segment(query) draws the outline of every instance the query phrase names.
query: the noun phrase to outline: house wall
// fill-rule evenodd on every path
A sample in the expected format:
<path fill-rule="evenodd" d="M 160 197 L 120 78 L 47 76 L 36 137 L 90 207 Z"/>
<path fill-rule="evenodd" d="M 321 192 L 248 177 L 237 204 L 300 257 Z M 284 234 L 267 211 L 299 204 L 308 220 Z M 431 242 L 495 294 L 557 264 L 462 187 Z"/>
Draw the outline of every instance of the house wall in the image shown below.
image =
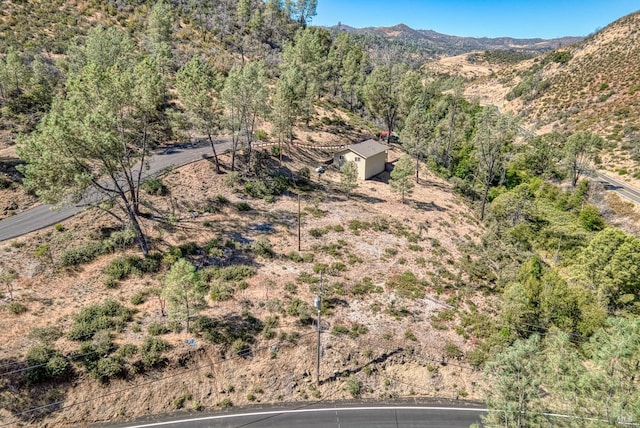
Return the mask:
<path fill-rule="evenodd" d="M 340 168 L 345 163 L 349 161 L 353 161 L 357 165 L 358 171 L 358 178 L 364 181 L 365 177 L 365 165 L 366 161 L 358 155 L 353 152 L 349 150 L 342 152 L 336 153 L 334 160 L 335 164 Z"/>
<path fill-rule="evenodd" d="M 357 165 L 358 171 L 358 178 L 362 180 L 368 179 L 384 171 L 387 158 L 386 152 L 380 153 L 369 158 L 365 159 L 350 150 L 339 152 L 334 155 L 334 164 L 339 168 L 348 161 L 353 161 Z"/>
<path fill-rule="evenodd" d="M 366 166 L 364 171 L 363 179 L 368 179 L 384 171 L 385 171 L 385 164 L 387 160 L 387 152 L 383 152 L 366 159 Z"/>

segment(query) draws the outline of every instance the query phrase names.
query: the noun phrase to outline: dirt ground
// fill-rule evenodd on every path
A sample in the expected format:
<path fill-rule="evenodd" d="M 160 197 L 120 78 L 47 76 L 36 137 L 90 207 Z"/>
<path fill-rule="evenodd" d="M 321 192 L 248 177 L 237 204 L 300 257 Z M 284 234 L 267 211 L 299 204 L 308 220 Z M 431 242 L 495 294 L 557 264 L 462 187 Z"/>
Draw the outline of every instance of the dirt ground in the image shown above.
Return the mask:
<path fill-rule="evenodd" d="M 156 251 L 192 241 L 202 244 L 217 236 L 248 244 L 263 236 L 269 240 L 276 255 L 274 259 L 256 258 L 250 261 L 258 273 L 247 280 L 248 286 L 223 303 L 209 300 L 201 314 L 219 318 L 247 310 L 260 320 L 272 314 L 279 316 L 278 337 L 268 340 L 260 337 L 252 347 L 252 356 L 240 359 L 197 337 L 195 347 L 187 343 L 193 337 L 185 331 L 162 336 L 172 344 L 167 369 L 103 385 L 84 374 L 62 388 L 63 408 L 35 424 L 56 426 L 125 419 L 176 410 L 175 399 L 188 396 L 186 407 L 195 409 L 268 402 L 347 398 L 350 375 L 361 381 L 362 397 L 381 398 L 415 396 L 455 398 L 479 398 L 480 375 L 463 358 L 442 364 L 444 344 L 455 344 L 464 354 L 472 349 L 476 340 L 456 333 L 457 319 L 437 319 L 458 291 L 451 287 L 462 243 L 479 240 L 481 228 L 473 213 L 446 182 L 425 172 L 404 205 L 390 189 L 387 172 L 358 186 L 349 199 L 338 190 L 339 172 L 331 168 L 322 176 L 311 175 L 317 190 L 301 196 L 301 231 L 300 254 L 314 254 L 313 262 L 293 262 L 286 255 L 298 249 L 297 218 L 299 201 L 294 195 L 277 197 L 274 202 L 250 198 L 224 183 L 228 174 L 216 175 L 209 160 L 202 160 L 176 169 L 161 179 L 170 191 L 168 196 L 148 196 L 145 208 L 153 215 L 142 224 Z M 107 213 L 90 210 L 64 222 L 63 230 L 45 229 L 3 244 L 0 248 L 0 270 L 13 269 L 19 274 L 13 289 L 14 299 L 28 307 L 26 312 L 16 316 L 6 309 L 10 299 L 4 294 L 0 314 L 0 361 L 19 361 L 36 342 L 28 334 L 33 328 L 56 325 L 67 331 L 81 308 L 113 298 L 131 308 L 131 296 L 162 286 L 163 276 L 132 277 L 113 289 L 105 287 L 103 269 L 114 256 L 104 256 L 92 263 L 73 269 L 57 268 L 61 252 L 96 238 L 100 229 L 117 226 Z M 277 310 L 294 296 L 311 305 L 317 288 L 301 281 L 301 273 L 313 274 L 316 263 L 343 263 L 347 269 L 323 277 L 325 298 L 334 298 L 334 304 L 322 321 L 322 386 L 315 388 L 315 326 L 300 326 L 295 318 Z M 134 321 L 115 339 L 119 343 L 140 344 L 151 321 L 164 322 L 157 299 L 150 298 L 135 307 Z M 409 270 L 426 283 L 426 298 L 403 298 L 387 281 Z M 330 154 L 301 150 L 285 155 L 285 166 L 295 172 L 305 165 L 311 169 Z M 383 292 L 358 296 L 330 294 L 337 284 L 347 291 L 366 276 Z M 364 325 L 368 331 L 355 338 L 330 333 L 334 326 Z M 353 230 L 348 226 L 352 220 L 389 225 L 386 230 Z M 218 213 L 208 214 L 203 207 L 221 194 L 230 202 Z M 77 344 L 61 337 L 54 346 L 64 353 L 77 350 Z M 50 257 L 36 257 L 36 249 L 47 242 L 51 248 Z M 283 331 L 301 334 L 295 345 L 281 339 Z M 234 206 L 241 201 L 250 204 L 251 210 L 240 213 Z M 389 316 L 389 308 L 402 308 L 408 316 Z M 317 238 L 312 236 L 312 229 L 329 230 Z M 392 149 L 388 160 L 395 160 L 401 153 Z M 6 421 L 11 412 L 1 411 L 0 420 Z M 336 252 L 326 251 L 333 245 L 340 249 Z M 408 242 L 409 232 L 417 242 Z M 169 228 L 165 219 L 173 218 Z"/>

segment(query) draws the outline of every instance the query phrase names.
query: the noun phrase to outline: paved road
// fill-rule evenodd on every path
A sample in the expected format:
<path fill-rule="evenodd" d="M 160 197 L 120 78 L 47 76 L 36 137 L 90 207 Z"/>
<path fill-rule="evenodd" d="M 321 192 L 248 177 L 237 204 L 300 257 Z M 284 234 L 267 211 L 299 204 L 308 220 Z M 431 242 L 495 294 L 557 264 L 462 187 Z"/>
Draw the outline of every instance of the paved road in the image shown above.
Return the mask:
<path fill-rule="evenodd" d="M 595 179 L 603 185 L 606 190 L 612 191 L 629 200 L 635 203 L 640 204 L 640 191 L 632 187 L 625 183 L 615 179 L 602 173 L 596 172 L 595 175 Z"/>
<path fill-rule="evenodd" d="M 235 427 L 286 428 L 290 427 L 321 428 L 331 427 L 342 428 L 408 428 L 412 427 L 449 428 L 466 428 L 475 422 L 480 422 L 480 417 L 487 411 L 476 403 L 454 402 L 439 403 L 432 405 L 408 405 L 404 402 L 395 406 L 386 404 L 379 406 L 340 402 L 330 406 L 323 402 L 323 407 L 311 406 L 298 409 L 271 409 L 222 413 L 208 415 L 194 414 L 190 416 L 157 418 L 126 424 L 102 426 L 136 428 L 159 427 L 175 428 L 194 427 L 223 427 L 228 428 Z"/>
<path fill-rule="evenodd" d="M 75 205 L 67 205 L 55 211 L 51 205 L 41 205 L 0 221 L 0 241 L 11 239 L 58 223 L 82 211 L 86 205 L 96 202 L 93 200 L 84 200 Z M 212 149 L 209 143 L 205 144 L 176 146 L 164 151 L 157 152 L 150 160 L 150 169 L 144 172 L 145 177 L 153 175 L 167 168 L 184 165 L 202 158 L 203 155 L 212 155 Z M 223 152 L 232 145 L 226 141 L 221 141 L 216 144 L 217 153 Z"/>

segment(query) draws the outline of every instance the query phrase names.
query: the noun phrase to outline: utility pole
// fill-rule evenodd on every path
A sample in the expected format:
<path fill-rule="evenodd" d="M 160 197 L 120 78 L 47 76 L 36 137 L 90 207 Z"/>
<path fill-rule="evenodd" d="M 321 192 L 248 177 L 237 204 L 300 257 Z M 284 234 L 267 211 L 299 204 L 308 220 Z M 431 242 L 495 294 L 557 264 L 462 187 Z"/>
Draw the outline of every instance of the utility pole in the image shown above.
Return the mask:
<path fill-rule="evenodd" d="M 301 208 L 300 197 L 300 193 L 298 193 L 298 251 L 301 251 Z"/>
<path fill-rule="evenodd" d="M 314 300 L 314 305 L 317 310 L 317 344 L 316 367 L 316 372 L 317 386 L 321 385 L 320 384 L 320 368 L 321 346 L 321 329 L 320 325 L 321 321 L 321 295 L 323 280 L 323 273 L 321 270 L 320 275 L 320 287 L 316 296 Z"/>

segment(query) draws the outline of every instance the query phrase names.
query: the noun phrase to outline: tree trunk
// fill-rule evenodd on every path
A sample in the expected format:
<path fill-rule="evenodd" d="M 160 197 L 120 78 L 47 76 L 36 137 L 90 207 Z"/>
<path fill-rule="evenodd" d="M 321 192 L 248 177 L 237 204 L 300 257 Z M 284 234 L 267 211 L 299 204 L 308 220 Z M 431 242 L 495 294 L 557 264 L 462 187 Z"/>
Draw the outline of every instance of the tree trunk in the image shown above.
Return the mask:
<path fill-rule="evenodd" d="M 213 140 L 210 132 L 208 132 L 208 136 L 212 149 L 214 157 L 216 167 L 216 171 L 219 175 L 221 172 L 219 161 Z"/>
<path fill-rule="evenodd" d="M 488 197 L 488 193 L 490 189 L 490 184 L 487 184 L 485 187 L 483 194 L 482 202 L 481 207 L 481 220 L 484 220 L 485 211 L 487 199 Z"/>
<path fill-rule="evenodd" d="M 125 207 L 130 221 L 133 227 L 139 242 L 140 247 L 145 257 L 149 254 L 149 246 L 145 236 L 142 230 L 136 214 L 133 209 L 127 201 L 125 201 Z"/>
<path fill-rule="evenodd" d="M 419 183 L 419 159 L 416 155 L 416 183 Z"/>

